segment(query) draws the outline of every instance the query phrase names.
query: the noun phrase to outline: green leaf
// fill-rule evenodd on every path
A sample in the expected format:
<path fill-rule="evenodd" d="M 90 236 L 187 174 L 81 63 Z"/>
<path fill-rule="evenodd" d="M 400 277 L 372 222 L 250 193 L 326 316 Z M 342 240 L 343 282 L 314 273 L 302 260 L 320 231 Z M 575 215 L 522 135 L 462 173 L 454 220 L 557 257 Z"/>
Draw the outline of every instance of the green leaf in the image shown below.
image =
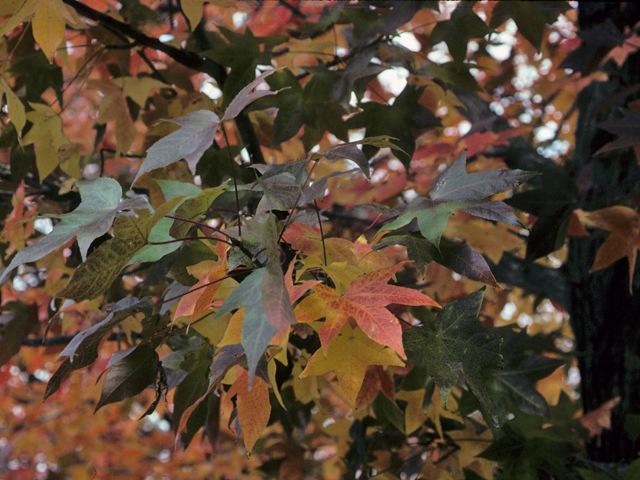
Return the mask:
<path fill-rule="evenodd" d="M 492 31 L 479 16 L 475 14 L 471 8 L 462 8 L 458 7 L 452 14 L 450 20 L 438 22 L 431 33 L 429 40 L 433 46 L 443 41 L 447 44 L 449 51 L 456 62 L 461 63 L 466 59 L 468 41 L 473 38 L 481 38 L 490 33 Z"/>
<path fill-rule="evenodd" d="M 525 227 L 502 201 L 482 202 L 485 197 L 508 190 L 539 174 L 520 170 L 504 170 L 498 169 L 466 174 L 466 156 L 463 151 L 453 163 L 433 180 L 430 192 L 430 198 L 417 198 L 407 205 L 402 213 L 392 222 L 384 226 L 381 230 L 394 230 L 409 224 L 415 217 L 422 236 L 439 247 L 440 239 L 444 231 L 450 214 L 456 210 L 463 210 L 471 214 L 493 221 L 497 221 L 522 228 Z"/>
<path fill-rule="evenodd" d="M 549 1 L 515 2 L 502 0 L 492 10 L 490 25 L 491 28 L 497 28 L 510 18 L 515 22 L 521 34 L 540 52 L 544 29 L 544 24 L 553 24 L 561 13 L 571 8 L 567 2 Z"/>
<path fill-rule="evenodd" d="M 40 102 L 42 94 L 51 86 L 56 95 L 59 104 L 63 105 L 62 90 L 64 81 L 61 67 L 55 62 L 50 63 L 45 54 L 41 51 L 35 51 L 28 55 L 17 59 L 8 71 L 12 73 L 29 75 L 26 82 L 26 95 L 25 100 L 28 102 Z"/>
<path fill-rule="evenodd" d="M 73 300 L 77 302 L 94 298 L 106 291 L 124 267 L 137 252 L 148 243 L 147 237 L 153 225 L 153 220 L 148 210 L 136 210 L 137 216 L 119 216 L 114 223 L 114 237 L 108 240 L 92 253 L 87 260 L 77 268 L 68 282 L 62 290 L 58 292 L 56 296 Z"/>
<path fill-rule="evenodd" d="M 203 190 L 198 196 L 186 200 L 177 208 L 174 216 L 194 221 L 199 221 L 201 216 L 210 208 L 212 202 L 221 194 L 226 190 L 226 184 L 219 187 Z M 171 237 L 178 239 L 185 237 L 188 231 L 193 225 L 193 223 L 179 220 L 174 220 L 169 233 Z"/>
<path fill-rule="evenodd" d="M 100 178 L 95 181 L 77 181 L 82 201 L 80 205 L 74 211 L 60 216 L 60 220 L 51 232 L 36 243 L 25 248 L 16 255 L 0 277 L 0 284 L 10 272 L 20 265 L 37 260 L 52 252 L 67 243 L 76 236 L 83 260 L 86 259 L 87 251 L 93 240 L 106 233 L 111 226 L 118 213 L 136 208 L 150 207 L 145 198 L 140 196 L 121 201 L 122 191 L 118 182 L 110 178 Z M 38 218 L 47 218 L 51 216 L 44 216 Z"/>
<path fill-rule="evenodd" d="M 261 268 L 256 270 L 240 283 L 229 296 L 216 314 L 213 320 L 240 308 L 245 308 L 241 337 L 241 341 L 247 357 L 249 377 L 249 385 L 252 385 L 254 375 L 259 361 L 266 349 L 271 339 L 278 331 L 267 316 L 264 308 L 262 291 L 266 268 Z"/>
<path fill-rule="evenodd" d="M 0 316 L 0 325 L 2 325 L 2 337 L 0 340 L 0 366 L 4 365 L 16 354 L 20 351 L 22 340 L 37 323 L 37 315 L 30 314 L 29 309 L 26 305 L 20 302 L 10 302 L 2 306 L 4 312 Z"/>
<path fill-rule="evenodd" d="M 212 358 L 212 353 L 210 344 L 205 340 L 199 350 L 188 353 L 180 366 L 184 370 L 188 372 L 187 376 L 184 379 L 177 387 L 173 399 L 174 406 L 172 419 L 175 435 L 177 431 L 183 413 L 201 397 L 205 394 L 209 386 L 209 375 Z M 196 434 L 189 431 L 189 424 L 187 421 L 187 434 Z"/>
<path fill-rule="evenodd" d="M 98 348 L 104 337 L 117 325 L 126 319 L 135 311 L 144 312 L 148 317 L 153 307 L 153 302 L 150 297 L 146 297 L 141 300 L 131 297 L 126 297 L 110 307 L 111 313 L 101 322 L 77 334 L 59 355 L 59 357 L 67 357 L 49 380 L 44 395 L 44 401 L 59 389 L 62 380 L 72 372 L 88 366 L 98 359 Z"/>
<path fill-rule="evenodd" d="M 158 370 L 159 358 L 157 353 L 151 344 L 147 343 L 142 343 L 137 347 L 128 355 L 114 364 L 110 369 L 106 376 L 104 381 L 100 398 L 96 406 L 94 413 L 98 411 L 102 406 L 124 400 L 138 394 L 143 391 L 146 387 L 155 383 Z"/>
<path fill-rule="evenodd" d="M 404 245 L 407 249 L 407 255 L 409 259 L 418 270 L 424 279 L 426 272 L 426 266 L 430 264 L 433 259 L 433 243 L 417 235 L 412 234 L 408 232 L 398 231 L 383 237 L 379 242 L 375 244 L 375 249 L 382 248 L 392 245 Z"/>
<path fill-rule="evenodd" d="M 433 76 L 449 84 L 462 90 L 473 91 L 479 91 L 483 90 L 479 86 L 475 78 L 470 72 L 470 68 L 478 68 L 478 66 L 474 64 L 461 64 L 454 62 L 449 62 L 442 64 L 428 64 L 423 68 L 432 74 Z"/>
<path fill-rule="evenodd" d="M 385 136 L 397 138 L 397 144 L 406 154 L 398 157 L 407 168 L 415 150 L 415 141 L 413 131 L 432 127 L 441 126 L 440 120 L 430 111 L 419 103 L 424 88 L 416 88 L 408 84 L 392 105 L 385 105 L 375 102 L 369 102 L 361 104 L 362 111 L 349 119 L 346 123 L 349 129 L 365 128 L 367 137 Z M 379 147 L 371 145 L 364 145 L 363 151 L 367 158 L 370 158 L 378 151 Z"/>
<path fill-rule="evenodd" d="M 404 432 L 405 428 L 404 421 L 404 414 L 396 404 L 380 391 L 372 404 L 372 408 L 375 416 L 381 426 L 385 428 L 392 426 L 398 429 L 399 431 Z"/>
<path fill-rule="evenodd" d="M 435 380 L 441 392 L 445 406 L 450 391 L 463 377 L 487 413 L 497 425 L 497 416 L 482 379 L 483 373 L 493 369 L 501 368 L 503 360 L 499 352 L 502 340 L 500 336 L 481 325 L 477 319 L 484 294 L 484 288 L 460 300 L 454 302 L 444 307 L 436 319 L 436 332 L 426 327 L 415 327 L 403 332 L 403 342 L 409 361 L 424 368 Z"/>

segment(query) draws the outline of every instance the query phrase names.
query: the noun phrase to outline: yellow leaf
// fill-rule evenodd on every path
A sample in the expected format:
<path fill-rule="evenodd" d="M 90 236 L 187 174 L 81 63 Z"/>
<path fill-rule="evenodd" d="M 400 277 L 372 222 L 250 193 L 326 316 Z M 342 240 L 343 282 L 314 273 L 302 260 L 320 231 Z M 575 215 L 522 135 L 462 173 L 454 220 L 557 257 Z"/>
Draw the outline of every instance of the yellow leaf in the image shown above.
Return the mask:
<path fill-rule="evenodd" d="M 203 6 L 206 0 L 182 0 L 180 5 L 184 14 L 189 20 L 190 26 L 193 31 L 200 22 L 202 18 L 203 12 Z"/>
<path fill-rule="evenodd" d="M 442 417 L 451 419 L 463 423 L 464 421 L 462 417 L 458 414 L 453 412 L 458 409 L 457 401 L 454 396 L 449 395 L 446 408 L 442 396 L 437 386 L 432 397 L 432 401 L 427 411 L 427 415 L 434 423 L 440 437 L 443 438 L 443 431 L 441 423 L 441 419 Z"/>
<path fill-rule="evenodd" d="M 0 36 L 2 36 L 9 32 L 28 19 L 34 12 L 38 6 L 38 0 L 4 0 L 0 6 L 0 14 L 5 15 L 12 14 L 12 16 L 3 22 L 0 26 Z"/>
<path fill-rule="evenodd" d="M 405 410 L 405 426 L 407 433 L 412 433 L 423 425 L 428 418 L 423 409 L 423 402 L 426 389 L 419 389 L 421 390 L 405 391 L 400 391 L 396 393 L 396 398 L 407 402 L 407 406 Z"/>
<path fill-rule="evenodd" d="M 64 145 L 58 150 L 58 155 L 60 159 L 60 168 L 68 175 L 76 179 L 81 179 L 80 163 L 81 157 L 80 145 L 76 143 L 72 144 Z"/>
<path fill-rule="evenodd" d="M 23 138 L 22 145 L 27 145 L 37 143 L 36 158 L 36 164 L 40 179 L 46 178 L 58 165 L 60 161 L 58 154 L 59 148 L 70 142 L 64 137 L 62 130 L 62 121 L 56 112 L 52 110 L 50 106 L 30 102 L 31 107 L 35 109 L 27 113 L 26 118 L 33 123 L 32 127 Z"/>
<path fill-rule="evenodd" d="M 64 39 L 65 29 L 65 21 L 62 13 L 65 7 L 61 0 L 40 0 L 39 5 L 36 9 L 32 24 L 34 38 L 39 45 L 43 52 L 51 62 L 56 52 L 57 48 Z"/>
<path fill-rule="evenodd" d="M 149 77 L 140 77 L 142 78 L 128 76 L 130 77 L 120 77 L 113 80 L 113 83 L 121 89 L 124 96 L 130 98 L 141 107 L 144 107 L 150 92 L 151 88 L 165 88 L 169 86 L 160 81 Z"/>
<path fill-rule="evenodd" d="M 268 374 L 269 380 L 273 388 L 273 392 L 281 406 L 286 410 L 286 406 L 284 404 L 279 390 L 277 384 L 276 377 L 276 373 L 277 367 L 275 362 L 275 358 L 273 358 L 267 363 L 268 370 Z"/>
<path fill-rule="evenodd" d="M 135 133 L 122 88 L 117 85 L 113 80 L 106 79 L 95 80 L 91 79 L 86 82 L 89 87 L 99 90 L 104 96 L 99 106 L 99 115 L 97 120 L 99 124 L 105 124 L 111 121 L 115 121 L 115 130 L 117 146 L 116 158 L 121 154 L 126 154 L 130 148 L 135 138 Z"/>
<path fill-rule="evenodd" d="M 0 99 L 3 91 L 6 96 L 7 100 L 9 117 L 16 129 L 18 138 L 21 138 L 23 129 L 26 123 L 26 114 L 24 105 L 13 91 L 3 75 L 0 74 Z"/>
<path fill-rule="evenodd" d="M 248 372 L 244 371 L 232 386 L 228 393 L 228 399 L 237 393 L 237 399 L 236 403 L 238 415 L 238 420 L 244 436 L 245 447 L 248 453 L 250 453 L 260 435 L 267 426 L 271 411 L 271 406 L 269 400 L 269 388 L 266 382 L 256 375 L 254 378 L 251 391 L 248 390 Z"/>
<path fill-rule="evenodd" d="M 301 379 L 312 375 L 317 376 L 334 370 L 341 387 L 351 405 L 355 405 L 358 394 L 363 382 L 368 365 L 386 365 L 405 366 L 394 351 L 375 342 L 366 335 L 361 328 L 352 329 L 349 323 L 345 323 L 341 331 L 330 344 L 325 359 L 322 349 L 318 349 L 310 359 L 304 371 L 300 375 Z"/>

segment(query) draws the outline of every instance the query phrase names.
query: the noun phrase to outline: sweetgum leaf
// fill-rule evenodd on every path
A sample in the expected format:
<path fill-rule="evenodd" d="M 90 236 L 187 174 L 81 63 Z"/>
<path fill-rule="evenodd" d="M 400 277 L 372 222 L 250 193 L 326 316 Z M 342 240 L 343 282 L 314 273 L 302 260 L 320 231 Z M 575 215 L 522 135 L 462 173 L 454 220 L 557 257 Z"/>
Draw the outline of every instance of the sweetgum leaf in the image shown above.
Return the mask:
<path fill-rule="evenodd" d="M 430 198 L 420 197 L 409 203 L 395 220 L 384 226 L 381 230 L 393 230 L 403 227 L 416 218 L 422 236 L 439 247 L 440 241 L 450 215 L 454 210 L 463 210 L 474 215 L 493 221 L 497 221 L 522 228 L 525 227 L 502 201 L 482 202 L 485 197 L 511 189 L 537 174 L 538 173 L 519 170 L 505 170 L 497 169 L 467 174 L 466 169 L 466 156 L 463 151 L 452 164 L 434 179 L 430 191 Z"/>
<path fill-rule="evenodd" d="M 92 299 L 106 291 L 121 271 L 139 250 L 149 243 L 147 239 L 153 224 L 153 218 L 148 210 L 137 210 L 137 216 L 119 216 L 114 223 L 114 236 L 103 244 L 89 256 L 88 260 L 77 268 L 68 282 L 62 290 L 58 292 L 57 296 L 70 299 L 79 302 L 86 299 Z"/>
<path fill-rule="evenodd" d="M 102 406 L 124 400 L 140 393 L 148 386 L 155 383 L 158 369 L 159 359 L 158 355 L 153 346 L 148 343 L 142 343 L 128 355 L 114 364 L 107 374 L 104 381 L 100 398 L 96 406 L 94 413 L 98 411 Z"/>
<path fill-rule="evenodd" d="M 464 378 L 486 412 L 497 425 L 497 415 L 488 393 L 484 385 L 482 377 L 484 372 L 503 367 L 503 359 L 499 351 L 502 338 L 494 332 L 482 326 L 477 320 L 484 293 L 484 288 L 464 298 L 445 306 L 436 318 L 434 331 L 427 327 L 415 327 L 403 332 L 403 341 L 407 357 L 411 362 L 426 369 L 435 380 L 441 392 L 445 406 L 450 391 L 460 380 Z"/>
<path fill-rule="evenodd" d="M 157 142 L 148 149 L 146 158 L 140 167 L 133 183 L 143 174 L 155 169 L 165 167 L 184 158 L 187 162 L 192 173 L 195 174 L 196 165 L 206 150 L 212 145 L 219 126 L 222 121 L 233 119 L 252 101 L 267 95 L 273 95 L 278 92 L 263 90 L 248 93 L 259 85 L 264 79 L 277 70 L 271 70 L 261 75 L 241 90 L 229 105 L 221 120 L 213 111 L 202 110 L 196 111 L 175 119 L 166 120 L 181 125 L 182 128 L 166 136 Z"/>
<path fill-rule="evenodd" d="M 72 372 L 91 365 L 98 357 L 98 348 L 103 338 L 117 325 L 123 321 L 135 311 L 144 312 L 148 317 L 153 307 L 153 302 L 150 297 L 146 297 L 141 300 L 131 297 L 126 297 L 110 307 L 111 313 L 101 322 L 77 334 L 59 355 L 59 357 L 68 356 L 48 381 L 44 396 L 44 401 L 59 389 L 62 380 Z"/>
<path fill-rule="evenodd" d="M 521 2 L 503 1 L 498 3 L 493 9 L 490 23 L 490 27 L 495 28 L 501 25 L 510 18 L 516 23 L 519 32 L 535 47 L 538 52 L 540 51 L 545 24 L 551 24 L 555 22 L 559 14 L 571 8 L 567 2 L 549 1 Z"/>
<path fill-rule="evenodd" d="M 234 310 L 245 308 L 241 337 L 242 345 L 246 354 L 249 370 L 249 385 L 252 385 L 253 378 L 259 361 L 266 349 L 271 339 L 278 330 L 270 321 L 264 309 L 262 297 L 263 280 L 267 268 L 261 268 L 256 270 L 239 284 L 228 297 L 215 315 L 214 320 Z"/>
<path fill-rule="evenodd" d="M 491 29 L 487 26 L 485 22 L 469 8 L 456 8 L 452 14 L 450 20 L 438 22 L 434 28 L 430 36 L 430 42 L 433 46 L 443 41 L 447 44 L 449 51 L 456 62 L 462 62 L 466 59 L 468 41 L 473 38 L 481 38 L 490 33 Z"/>
<path fill-rule="evenodd" d="M 0 284 L 10 272 L 20 265 L 40 259 L 68 242 L 76 236 L 83 260 L 86 260 L 88 248 L 94 240 L 108 231 L 117 215 L 122 211 L 137 208 L 150 208 L 145 198 L 140 196 L 121 201 L 122 189 L 116 180 L 109 178 L 100 178 L 94 181 L 78 181 L 77 183 L 82 200 L 80 205 L 72 212 L 60 216 L 60 220 L 51 232 L 36 243 L 25 248 L 16 255 L 0 277 Z"/>

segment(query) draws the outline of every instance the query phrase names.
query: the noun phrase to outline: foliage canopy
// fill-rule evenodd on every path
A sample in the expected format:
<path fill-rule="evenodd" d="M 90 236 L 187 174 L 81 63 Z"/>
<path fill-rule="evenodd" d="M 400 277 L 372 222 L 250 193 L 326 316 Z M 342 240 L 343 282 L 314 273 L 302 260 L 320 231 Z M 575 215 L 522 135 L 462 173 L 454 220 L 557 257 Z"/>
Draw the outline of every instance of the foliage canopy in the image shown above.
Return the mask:
<path fill-rule="evenodd" d="M 583 66 L 571 54 L 596 42 L 575 34 L 576 11 L 566 2 L 271 2 L 95 0 L 14 0 L 0 4 L 0 72 L 2 185 L 2 233 L 0 387 L 2 407 L 1 472 L 27 478 L 206 478 L 214 472 L 226 478 L 268 478 L 637 479 L 640 462 L 618 471 L 585 458 L 584 443 L 601 434 L 619 397 L 586 414 L 580 413 L 570 330 L 562 291 L 511 289 L 491 271 L 518 257 L 528 269 L 557 267 L 565 260 L 567 235 L 610 234 L 588 268 L 603 270 L 626 256 L 632 290 L 639 225 L 636 209 L 615 202 L 591 212 L 580 211 L 575 184 L 567 185 L 555 169 L 570 157 L 576 128 L 575 97 L 589 85 L 607 80 L 601 67 L 609 60 L 622 66 L 638 47 L 636 31 L 611 33 Z M 599 153 L 628 151 L 637 144 L 637 105 L 600 127 L 615 136 Z"/>

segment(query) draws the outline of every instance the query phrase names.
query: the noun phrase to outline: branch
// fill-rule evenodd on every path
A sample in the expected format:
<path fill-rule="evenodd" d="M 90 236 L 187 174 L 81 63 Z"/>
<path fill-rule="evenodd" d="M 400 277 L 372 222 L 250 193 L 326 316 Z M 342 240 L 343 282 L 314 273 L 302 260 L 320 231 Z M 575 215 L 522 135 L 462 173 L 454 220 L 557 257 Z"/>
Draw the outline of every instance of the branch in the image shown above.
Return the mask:
<path fill-rule="evenodd" d="M 62 335 L 53 337 L 41 338 L 43 337 L 33 338 L 23 338 L 21 345 L 29 347 L 46 347 L 66 345 L 77 335 L 74 334 L 72 335 Z M 115 332 L 110 334 L 106 340 L 111 342 L 121 340 L 124 334 Z M 143 338 L 141 334 L 135 332 L 131 332 L 131 339 L 139 339 Z"/>
<path fill-rule="evenodd" d="M 198 54 L 180 49 L 164 43 L 157 39 L 148 36 L 134 29 L 127 24 L 119 21 L 76 0 L 63 0 L 63 2 L 76 10 L 81 15 L 91 20 L 98 22 L 100 25 L 116 34 L 123 34 L 133 39 L 140 45 L 161 51 L 169 56 L 176 61 L 195 70 L 201 70 L 206 63 L 206 59 Z"/>
<path fill-rule="evenodd" d="M 569 286 L 566 273 L 563 269 L 555 269 L 535 263 L 528 262 L 509 253 L 504 253 L 497 265 L 487 259 L 489 266 L 497 281 L 512 286 L 521 288 L 531 293 L 545 297 L 557 302 L 566 308 L 569 306 Z"/>

